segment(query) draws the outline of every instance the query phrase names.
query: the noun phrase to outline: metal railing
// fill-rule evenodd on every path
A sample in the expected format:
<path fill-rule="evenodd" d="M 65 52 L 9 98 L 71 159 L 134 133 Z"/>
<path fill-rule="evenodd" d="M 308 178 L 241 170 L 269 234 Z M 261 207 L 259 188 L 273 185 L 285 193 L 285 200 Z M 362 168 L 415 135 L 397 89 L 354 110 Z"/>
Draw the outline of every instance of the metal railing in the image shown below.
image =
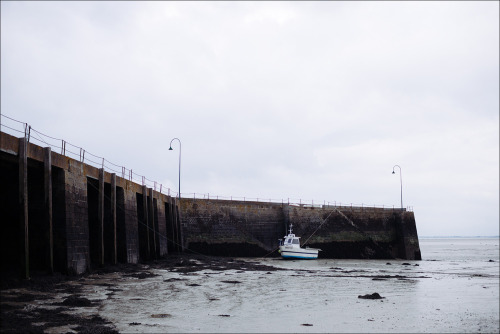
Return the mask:
<path fill-rule="evenodd" d="M 0 131 L 19 137 L 24 137 L 29 142 L 47 147 L 51 147 L 53 151 L 87 164 L 97 168 L 103 168 L 106 172 L 114 173 L 118 176 L 133 182 L 144 185 L 166 195 L 178 195 L 169 188 L 164 188 L 162 184 L 135 172 L 130 168 L 116 164 L 102 157 L 89 152 L 83 148 L 73 144 L 63 139 L 52 137 L 37 130 L 27 123 L 15 119 L 4 114 L 1 114 Z"/>
<path fill-rule="evenodd" d="M 35 129 L 28 124 L 15 119 L 4 114 L 0 114 L 0 131 L 19 137 L 24 137 L 29 142 L 36 143 L 40 143 L 65 156 L 69 157 L 97 168 L 102 168 L 108 172 L 115 173 L 116 175 L 133 182 L 144 185 L 160 193 L 170 196 L 178 196 L 178 192 L 173 191 L 169 188 L 164 188 L 162 184 L 148 178 L 135 172 L 130 168 L 116 164 L 104 158 L 89 152 L 82 148 L 67 141 L 47 135 Z M 319 201 L 288 198 L 287 199 L 259 198 L 212 195 L 208 193 L 182 193 L 180 198 L 193 199 L 203 199 L 241 201 L 284 204 L 309 208 L 317 208 L 338 207 L 355 209 L 372 208 L 396 210 L 402 210 L 399 207 L 373 204 L 374 205 L 347 203 L 343 203 L 335 201 Z M 409 211 L 413 211 L 413 207 L 406 207 L 405 210 Z"/>
<path fill-rule="evenodd" d="M 324 201 L 307 200 L 290 198 L 285 199 L 267 198 L 238 197 L 236 196 L 225 196 L 215 195 L 208 193 L 183 193 L 182 198 L 190 199 L 197 200 L 195 199 L 212 200 L 224 200 L 246 202 L 258 202 L 272 204 L 286 204 L 292 206 L 297 206 L 305 208 L 349 208 L 353 210 L 360 210 L 374 208 L 392 210 L 401 210 L 401 208 L 393 205 L 376 204 L 372 204 L 360 203 L 362 204 L 331 201 L 322 200 Z M 413 207 L 408 206 L 402 209 L 408 211 L 413 211 Z"/>

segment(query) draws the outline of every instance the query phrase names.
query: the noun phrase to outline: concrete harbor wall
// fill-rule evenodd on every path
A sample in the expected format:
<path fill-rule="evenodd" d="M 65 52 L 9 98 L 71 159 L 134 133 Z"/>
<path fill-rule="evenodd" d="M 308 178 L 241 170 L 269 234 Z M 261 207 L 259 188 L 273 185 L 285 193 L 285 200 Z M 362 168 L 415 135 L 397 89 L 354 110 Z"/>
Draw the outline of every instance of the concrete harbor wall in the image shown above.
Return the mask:
<path fill-rule="evenodd" d="M 27 138 L 17 138 L 0 132 L 0 223 L 1 265 L 2 273 L 14 271 L 27 278 L 32 272 L 43 271 L 79 274 L 90 270 L 94 267 L 117 263 L 135 263 L 163 257 L 172 252 L 192 251 L 204 254 L 231 256 L 253 256 L 276 255 L 277 240 L 285 235 L 288 224 L 292 223 L 296 234 L 310 246 L 322 248 L 321 257 L 344 258 L 387 258 L 420 259 L 418 239 L 413 212 L 391 209 L 293 205 L 278 203 L 183 198 L 179 200 L 126 178 L 55 152 L 49 147 L 44 148 L 28 142 Z"/>
<path fill-rule="evenodd" d="M 212 200 L 202 199 L 183 199 L 181 203 L 182 224 L 185 235 L 185 243 L 188 248 L 204 254 L 227 255 L 238 253 L 247 256 L 263 256 L 272 254 L 277 255 L 278 240 L 286 235 L 289 224 L 293 224 L 293 232 L 301 238 L 301 243 L 308 246 L 322 249 L 319 257 L 330 258 L 349 258 L 386 259 L 395 258 L 420 260 L 421 258 L 414 214 L 400 209 L 368 208 L 344 206 L 324 206 L 290 205 L 286 203 L 269 203 L 245 201 Z"/>
<path fill-rule="evenodd" d="M 28 142 L 25 138 L 16 138 L 2 132 L 0 139 L 0 187 L 1 265 L 2 273 L 17 271 L 23 276 L 28 277 L 32 271 L 43 271 L 79 274 L 90 270 L 94 266 L 119 263 L 135 263 L 165 256 L 170 251 L 180 251 L 182 247 L 177 200 L 171 197 L 108 172 Z"/>

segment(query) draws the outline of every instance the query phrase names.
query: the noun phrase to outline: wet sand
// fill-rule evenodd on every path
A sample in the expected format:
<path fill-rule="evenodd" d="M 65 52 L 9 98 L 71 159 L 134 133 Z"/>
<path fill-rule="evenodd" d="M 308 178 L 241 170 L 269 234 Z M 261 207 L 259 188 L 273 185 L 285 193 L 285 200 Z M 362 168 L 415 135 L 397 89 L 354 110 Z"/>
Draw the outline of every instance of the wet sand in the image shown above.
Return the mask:
<path fill-rule="evenodd" d="M 59 333 L 63 332 L 108 333 L 118 333 L 116 326 L 111 322 L 101 317 L 100 310 L 105 300 L 112 300 L 115 293 L 123 290 L 116 287 L 119 282 L 131 281 L 133 285 L 138 281 L 160 277 L 161 270 L 166 270 L 184 275 L 194 275 L 198 272 L 207 269 L 218 271 L 233 270 L 259 270 L 274 271 L 279 269 L 251 262 L 222 258 L 187 255 L 175 255 L 167 258 L 146 264 L 123 264 L 94 269 L 92 273 L 78 276 L 48 275 L 41 273 L 35 273 L 31 279 L 25 280 L 2 276 L 0 289 L 1 295 L 0 303 L 1 319 L 0 332 L 5 333 L 34 332 Z M 140 298 L 131 298 L 132 305 L 137 303 Z M 130 326 L 136 326 L 139 324 L 131 322 Z M 173 279 L 173 281 L 183 281 L 183 279 Z M 120 329 L 121 332 L 127 332 L 127 329 Z"/>
<path fill-rule="evenodd" d="M 93 333 L 116 332 L 390 332 L 468 332 L 499 333 L 499 258 L 486 259 L 481 257 L 466 261 L 432 258 L 422 261 L 372 260 L 343 260 L 321 259 L 310 261 L 293 261 L 276 258 L 254 259 L 249 258 L 241 259 L 184 255 L 146 264 L 111 266 L 80 277 L 67 278 L 58 276 L 37 277 L 27 282 L 2 282 L 1 299 L 1 332 L 86 332 Z"/>

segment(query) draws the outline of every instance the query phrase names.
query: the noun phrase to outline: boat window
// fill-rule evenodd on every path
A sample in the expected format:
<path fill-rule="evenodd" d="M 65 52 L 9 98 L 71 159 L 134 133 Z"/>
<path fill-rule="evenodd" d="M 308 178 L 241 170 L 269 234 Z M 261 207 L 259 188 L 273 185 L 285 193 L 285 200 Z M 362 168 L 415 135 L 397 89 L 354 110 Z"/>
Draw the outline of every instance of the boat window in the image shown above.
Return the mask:
<path fill-rule="evenodd" d="M 299 240 L 298 239 L 294 239 L 293 242 L 293 244 L 299 244 Z"/>
<path fill-rule="evenodd" d="M 292 241 L 292 239 L 288 239 L 288 243 L 291 243 Z"/>

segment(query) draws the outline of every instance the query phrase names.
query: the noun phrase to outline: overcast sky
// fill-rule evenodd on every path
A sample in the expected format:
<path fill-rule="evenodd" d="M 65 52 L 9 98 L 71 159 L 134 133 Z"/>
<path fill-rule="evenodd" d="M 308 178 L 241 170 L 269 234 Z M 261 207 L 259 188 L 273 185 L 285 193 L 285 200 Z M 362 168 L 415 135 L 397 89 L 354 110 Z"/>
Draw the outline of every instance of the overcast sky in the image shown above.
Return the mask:
<path fill-rule="evenodd" d="M 167 150 L 172 137 L 182 140 L 181 193 L 186 196 L 266 198 L 275 200 L 400 207 L 400 173 L 392 174 L 394 164 L 402 167 L 403 205 L 414 209 L 419 236 L 499 235 L 499 1 L 322 2 L 37 2 L 1 1 L 1 113 L 28 124 L 44 134 L 63 139 L 178 192 L 179 142 L 173 142 L 174 151 Z M 2 116 L 2 125 L 10 124 Z"/>

